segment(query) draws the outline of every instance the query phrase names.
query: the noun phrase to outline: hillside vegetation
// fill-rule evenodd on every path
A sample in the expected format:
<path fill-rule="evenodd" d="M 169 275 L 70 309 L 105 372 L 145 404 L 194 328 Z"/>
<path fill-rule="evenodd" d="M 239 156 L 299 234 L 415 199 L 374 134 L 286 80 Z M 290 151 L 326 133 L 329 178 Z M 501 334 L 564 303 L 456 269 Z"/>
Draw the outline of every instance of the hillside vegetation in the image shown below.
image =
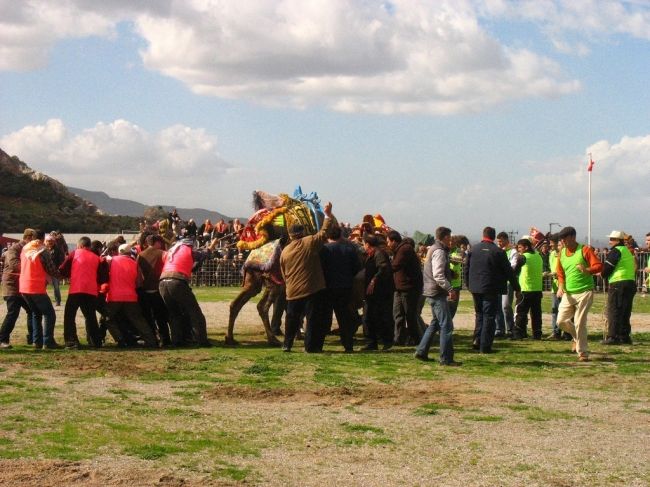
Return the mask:
<path fill-rule="evenodd" d="M 0 149 L 0 222 L 0 232 L 20 232 L 27 226 L 49 230 L 59 230 L 63 232 L 94 232 L 111 233 L 123 230 L 134 230 L 138 228 L 138 218 L 126 216 L 110 216 L 102 214 L 96 207 L 68 191 L 66 187 L 56 180 L 44 174 L 34 171 L 15 156 L 11 157 Z"/>

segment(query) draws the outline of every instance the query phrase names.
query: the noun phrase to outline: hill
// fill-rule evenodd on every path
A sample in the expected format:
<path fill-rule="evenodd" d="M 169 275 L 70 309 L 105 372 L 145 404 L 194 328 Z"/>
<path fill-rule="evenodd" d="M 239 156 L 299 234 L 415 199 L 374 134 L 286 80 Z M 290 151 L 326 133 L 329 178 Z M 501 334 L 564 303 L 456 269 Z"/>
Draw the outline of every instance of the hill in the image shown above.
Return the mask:
<path fill-rule="evenodd" d="M 68 190 L 94 205 L 106 214 L 115 215 L 124 215 L 136 217 L 142 217 L 149 206 L 143 204 L 135 201 L 110 197 L 106 192 L 96 191 L 90 191 L 78 188 L 68 187 Z M 193 209 L 175 207 L 168 205 L 155 205 L 161 207 L 165 212 L 169 212 L 173 209 L 176 208 L 179 215 L 185 220 L 193 219 L 199 224 L 209 218 L 213 223 L 221 219 L 228 221 L 233 219 L 233 218 L 211 210 L 192 208 Z M 240 218 L 240 220 L 245 221 L 245 219 Z"/>
<path fill-rule="evenodd" d="M 122 230 L 138 230 L 138 219 L 131 216 L 111 216 L 103 214 L 95 205 L 73 194 L 60 182 L 42 173 L 35 171 L 15 156 L 10 156 L 0 149 L 0 221 L 0 232 L 22 232 L 26 226 L 47 230 L 59 230 L 63 232 L 87 232 L 116 233 Z"/>

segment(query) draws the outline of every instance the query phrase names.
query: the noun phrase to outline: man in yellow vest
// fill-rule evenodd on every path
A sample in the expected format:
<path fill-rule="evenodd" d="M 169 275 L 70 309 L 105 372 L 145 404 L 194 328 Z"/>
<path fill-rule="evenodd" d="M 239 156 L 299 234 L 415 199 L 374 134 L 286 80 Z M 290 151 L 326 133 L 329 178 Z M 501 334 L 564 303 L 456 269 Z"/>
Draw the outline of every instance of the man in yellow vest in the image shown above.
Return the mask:
<path fill-rule="evenodd" d="M 570 226 L 563 229 L 557 234 L 563 245 L 557 265 L 558 288 L 557 296 L 561 298 L 558 315 L 558 326 L 573 337 L 573 351 L 577 352 L 579 361 L 589 361 L 587 322 L 588 313 L 593 302 L 594 276 L 602 271 L 603 266 L 591 246 L 576 243 L 576 229 Z"/>
<path fill-rule="evenodd" d="M 632 344 L 630 319 L 633 301 L 636 291 L 636 267 L 635 257 L 624 243 L 625 235 L 622 231 L 612 231 L 609 236 L 611 247 L 607 255 L 602 273 L 603 279 L 607 279 L 609 283 L 607 305 L 608 331 L 607 336 L 601 343 L 605 345 L 611 345 L 623 343 Z"/>
<path fill-rule="evenodd" d="M 520 340 L 528 337 L 527 331 L 528 315 L 530 311 L 532 335 L 535 340 L 541 340 L 542 334 L 542 307 L 541 309 L 543 282 L 543 263 L 541 255 L 535 251 L 530 241 L 524 238 L 517 242 L 518 259 L 515 271 L 519 270 L 518 277 L 522 295 L 522 299 L 517 302 L 515 308 L 515 322 L 513 332 L 513 339 Z"/>

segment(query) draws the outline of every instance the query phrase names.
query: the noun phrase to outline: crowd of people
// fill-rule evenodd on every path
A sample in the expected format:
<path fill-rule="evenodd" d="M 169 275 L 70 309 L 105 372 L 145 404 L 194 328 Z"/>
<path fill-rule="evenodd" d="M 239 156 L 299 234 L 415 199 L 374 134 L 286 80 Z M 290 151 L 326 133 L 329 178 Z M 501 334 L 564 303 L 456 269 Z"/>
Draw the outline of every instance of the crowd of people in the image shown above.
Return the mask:
<path fill-rule="evenodd" d="M 356 230 L 336 220 L 329 202 L 324 208 L 324 220 L 318 232 L 310 235 L 302 224 L 291 225 L 282 241 L 278 276 L 284 296 L 273 305 L 285 307 L 284 332 L 276 326 L 273 333 L 284 336 L 281 350 L 291 353 L 297 336 L 304 330 L 304 350 L 310 353 L 321 352 L 335 315 L 342 347 L 352 353 L 358 328 L 363 328 L 365 351 L 388 350 L 395 345 L 415 346 L 415 359 L 426 361 L 434 341 L 438 343 L 438 362 L 445 367 L 461 365 L 454 357 L 453 323 L 463 287 L 472 294 L 475 317 L 472 346 L 480 354 L 494 353 L 494 339 L 542 340 L 542 304 L 544 278 L 552 281 L 551 340 L 570 340 L 579 361 L 589 361 L 587 323 L 597 278 L 607 283 L 607 333 L 603 345 L 632 344 L 630 317 L 637 286 L 638 263 L 629 236 L 619 230 L 609 234 L 610 246 L 602 259 L 592 247 L 577 241 L 574 227 L 565 227 L 555 234 L 527 236 L 512 243 L 508 234 L 485 226 L 480 242 L 472 246 L 467 238 L 443 226 L 436 228 L 434 243 L 424 249 L 395 230 L 363 227 Z M 3 253 L 2 293 L 8 310 L 0 328 L 0 349 L 11 348 L 11 336 L 21 309 L 27 314 L 28 342 L 37 350 L 57 348 L 76 349 L 81 347 L 75 320 L 80 309 L 84 318 L 86 344 L 94 349 L 106 345 L 108 334 L 118 347 L 148 347 L 210 346 L 205 317 L 190 286 L 192 273 L 219 249 L 229 248 L 244 228 L 239 221 L 196 224 L 191 220 L 182 225 L 177 213 L 153 225 L 144 225 L 137 239 L 128 243 L 122 236 L 108 244 L 82 237 L 69 253 L 62 235 L 26 228 L 21 239 Z M 63 314 L 63 345 L 54 341 L 55 307 L 62 304 L 59 282 L 63 278 L 70 282 Z M 431 308 L 432 321 L 426 325 L 420 316 L 425 305 Z M 46 291 L 49 282 L 54 290 L 54 304 Z M 650 247 L 650 232 L 646 237 L 646 246 Z"/>

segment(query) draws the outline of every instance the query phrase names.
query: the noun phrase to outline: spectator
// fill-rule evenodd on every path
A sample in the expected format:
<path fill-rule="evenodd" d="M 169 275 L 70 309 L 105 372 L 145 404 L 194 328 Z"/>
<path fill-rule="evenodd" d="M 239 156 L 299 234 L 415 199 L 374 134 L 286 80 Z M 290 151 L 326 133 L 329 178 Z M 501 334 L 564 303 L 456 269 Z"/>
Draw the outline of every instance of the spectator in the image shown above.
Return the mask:
<path fill-rule="evenodd" d="M 59 273 L 53 262 L 50 254 L 46 249 L 43 243 L 45 233 L 36 229 L 34 239 L 30 241 L 23 247 L 20 257 L 20 264 L 21 268 L 19 280 L 19 290 L 32 312 L 33 347 L 37 350 L 45 348 L 50 349 L 59 348 L 54 338 L 54 330 L 56 319 L 56 314 L 46 290 L 46 282 L 48 277 L 59 278 Z"/>
<path fill-rule="evenodd" d="M 66 349 L 79 349 L 79 343 L 75 321 L 77 311 L 80 307 L 85 320 L 87 342 L 91 347 L 98 348 L 102 345 L 96 314 L 98 290 L 98 271 L 101 258 L 91 250 L 91 239 L 84 236 L 79 239 L 76 250 L 69 254 L 59 268 L 62 276 L 70 278 L 69 292 L 64 311 L 64 340 Z"/>
<path fill-rule="evenodd" d="M 353 284 L 355 276 L 361 268 L 361 264 L 356 246 L 342 237 L 342 227 L 337 225 L 330 228 L 328 232 L 328 242 L 321 251 L 321 257 L 326 285 L 326 307 L 327 322 L 331 323 L 332 311 L 336 316 L 340 333 L 340 340 L 346 352 L 353 352 L 353 337 L 356 324 L 352 306 L 353 290 Z"/>
<path fill-rule="evenodd" d="M 542 335 L 542 307 L 541 309 L 543 282 L 543 261 L 541 255 L 534 249 L 530 240 L 524 238 L 517 241 L 517 249 L 518 253 L 516 270 L 519 274 L 518 280 L 521 288 L 521 298 L 517 302 L 515 309 L 515 325 L 513 331 L 513 339 L 520 340 L 528 337 L 527 327 L 529 312 L 531 317 L 531 326 L 533 339 L 541 341 Z"/>
<path fill-rule="evenodd" d="M 66 256 L 56 242 L 55 231 L 45 236 L 44 244 L 50 255 L 54 266 L 58 269 L 64 261 Z M 56 306 L 60 306 L 62 301 L 59 278 L 54 277 L 50 277 L 50 281 L 53 287 Z"/>
<path fill-rule="evenodd" d="M 326 312 L 325 293 L 326 283 L 320 259 L 320 252 L 326 241 L 326 236 L 329 228 L 338 224 L 331 212 L 332 206 L 330 202 L 324 207 L 325 220 L 319 232 L 314 235 L 305 235 L 305 228 L 299 224 L 293 224 L 289 230 L 290 241 L 282 251 L 280 258 L 281 272 L 286 285 L 286 294 L 287 302 L 283 351 L 290 352 L 303 315 L 305 315 L 307 320 L 304 342 L 305 352 L 321 352 L 326 334 Z"/>
<path fill-rule="evenodd" d="M 607 319 L 608 327 L 607 336 L 601 343 L 605 345 L 613 345 L 623 343 L 632 344 L 630 319 L 634 297 L 636 293 L 636 273 L 637 267 L 634 255 L 627 246 L 624 233 L 619 231 L 612 231 L 609 236 L 611 247 L 604 264 L 601 276 L 609 283 L 607 302 Z"/>
<path fill-rule="evenodd" d="M 7 310 L 5 317 L 0 328 L 0 349 L 7 349 L 12 348 L 10 344 L 10 336 L 15 326 L 21 308 L 25 310 L 27 317 L 27 340 L 28 344 L 33 344 L 32 332 L 33 314 L 29 306 L 24 298 L 19 291 L 19 279 L 21 267 L 21 253 L 24 247 L 36 237 L 36 231 L 27 227 L 24 231 L 22 240 L 13 244 L 6 251 L 3 256 L 4 260 L 2 276 L 2 291 Z"/>
<path fill-rule="evenodd" d="M 391 266 L 388 255 L 381 245 L 380 239 L 374 235 L 367 235 L 363 238 L 366 255 L 364 264 L 365 274 L 366 323 L 368 330 L 368 342 L 363 350 L 378 350 L 378 341 L 383 342 L 383 350 L 388 350 L 393 346 L 394 338 L 394 329 L 392 311 L 392 302 L 394 287 Z"/>
<path fill-rule="evenodd" d="M 432 322 L 425 332 L 415 352 L 415 358 L 422 360 L 428 360 L 428 352 L 436 332 L 435 327 L 440 326 L 440 351 L 439 364 L 446 366 L 455 366 L 461 363 L 454 361 L 453 334 L 453 322 L 449 306 L 449 299 L 457 300 L 456 292 L 451 284 L 452 272 L 450 267 L 449 252 L 451 244 L 451 229 L 444 227 L 438 227 L 435 232 L 436 240 L 428 251 L 424 266 L 424 283 L 423 294 L 431 307 L 432 314 L 436 321 L 437 325 Z"/>
<path fill-rule="evenodd" d="M 561 300 L 558 315 L 558 326 L 573 337 L 573 351 L 577 353 L 579 361 L 589 361 L 587 322 L 588 313 L 593 301 L 594 275 L 602 272 L 603 266 L 591 247 L 577 243 L 575 228 L 569 226 L 564 228 L 557 234 L 563 245 L 557 267 L 558 283 L 558 296 Z"/>
<path fill-rule="evenodd" d="M 499 309 L 500 297 L 506 293 L 508 281 L 519 298 L 520 287 L 504 250 L 494 244 L 495 232 L 493 227 L 485 227 L 483 231 L 483 240 L 472 248 L 468 255 L 465 274 L 469 289 L 473 296 L 475 315 L 475 325 L 473 347 L 483 353 L 493 353 L 492 346 L 495 332 L 495 318 Z"/>
<path fill-rule="evenodd" d="M 418 302 L 422 293 L 423 282 L 422 267 L 414 248 L 414 241 L 409 238 L 403 239 L 399 233 L 393 230 L 387 234 L 387 244 L 393 253 L 391 264 L 394 285 L 393 306 L 394 334 L 394 342 L 399 345 L 409 344 L 414 345 L 420 343 L 420 336 L 418 322 Z"/>

